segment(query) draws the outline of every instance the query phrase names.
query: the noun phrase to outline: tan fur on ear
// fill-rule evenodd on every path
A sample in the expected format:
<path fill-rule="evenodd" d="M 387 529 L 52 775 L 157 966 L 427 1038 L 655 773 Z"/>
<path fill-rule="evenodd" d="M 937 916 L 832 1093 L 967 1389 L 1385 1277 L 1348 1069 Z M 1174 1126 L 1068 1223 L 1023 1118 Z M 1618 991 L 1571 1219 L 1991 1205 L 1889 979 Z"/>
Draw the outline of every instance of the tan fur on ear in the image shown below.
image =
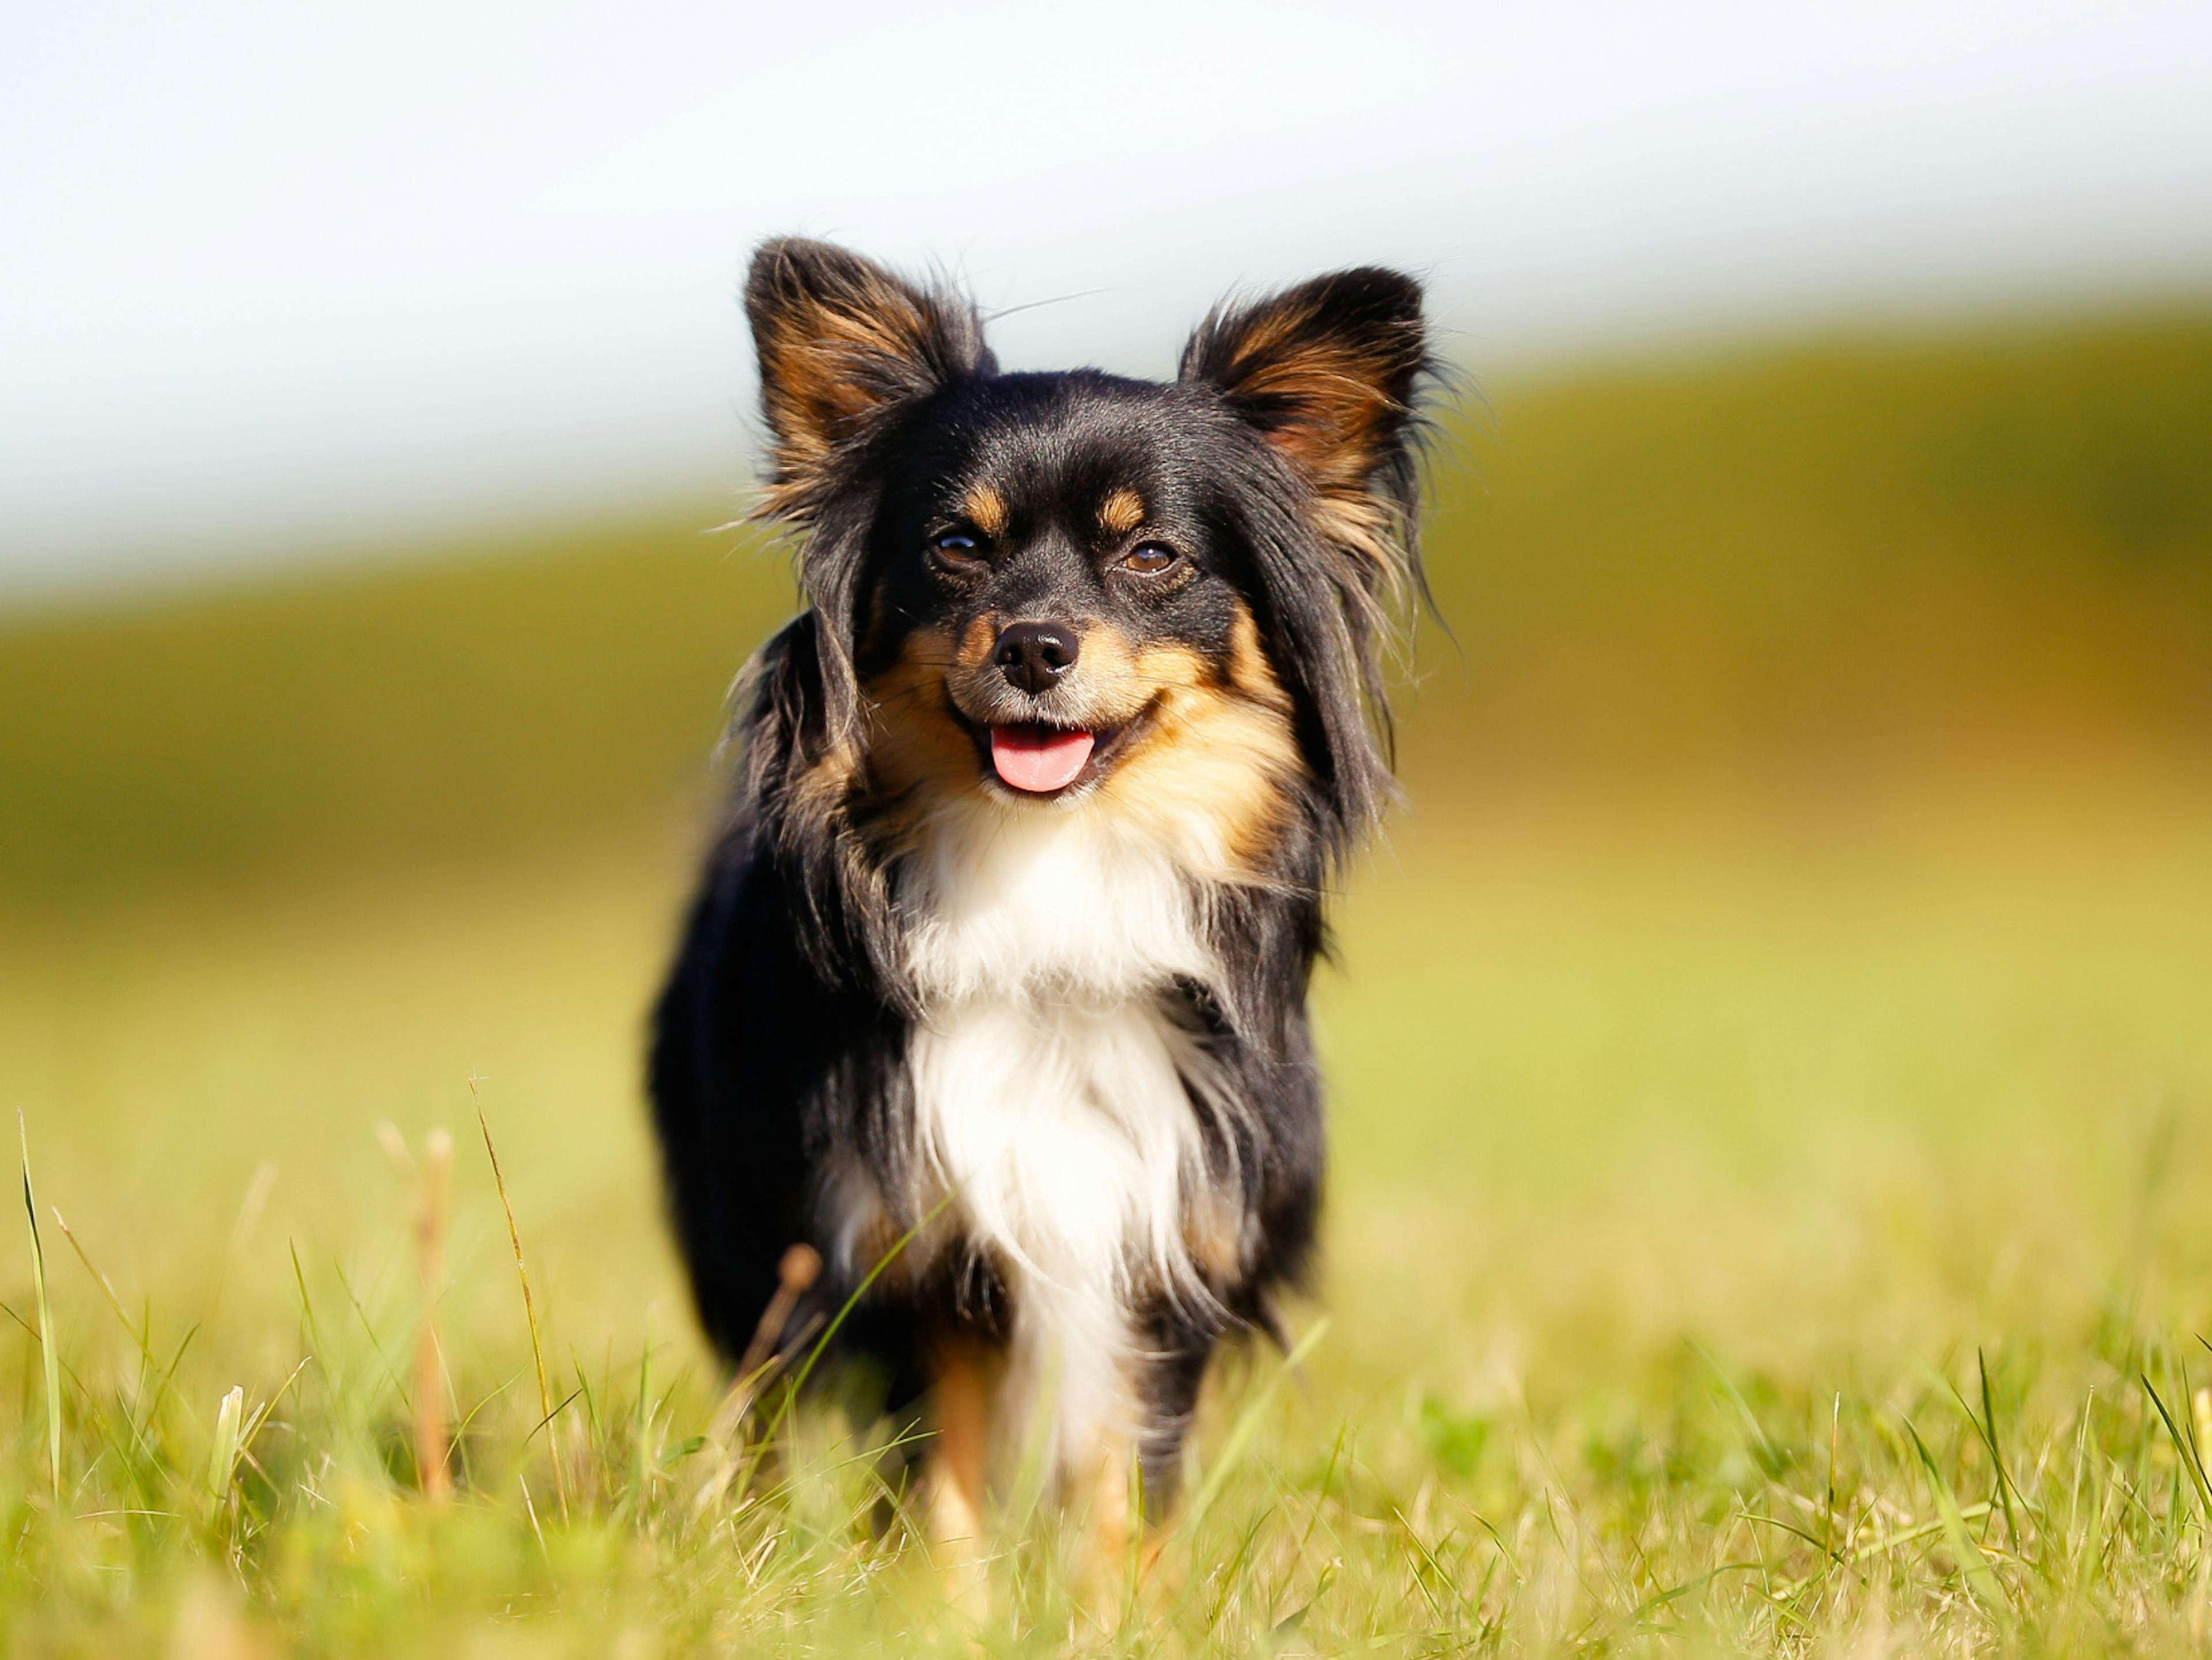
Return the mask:
<path fill-rule="evenodd" d="M 1252 313 L 1225 368 L 1238 398 L 1268 412 L 1267 436 L 1317 484 L 1358 487 L 1372 463 L 1381 426 L 1401 408 L 1389 392 L 1390 363 L 1386 343 L 1318 328 L 1318 296 L 1300 289 Z"/>
<path fill-rule="evenodd" d="M 1404 540 L 1412 503 L 1411 444 L 1418 423 L 1417 393 L 1430 367 L 1419 287 L 1413 279 L 1387 270 L 1361 268 L 1318 278 L 1238 310 L 1217 312 L 1195 331 L 1184 353 L 1182 379 L 1211 384 L 1265 437 L 1310 489 L 1314 527 L 1330 540 L 1370 562 L 1373 575 L 1393 585 L 1403 576 L 1409 556 Z"/>
<path fill-rule="evenodd" d="M 746 287 L 745 305 L 758 354 L 763 410 L 773 436 L 772 475 L 759 515 L 803 518 L 816 506 L 836 456 L 886 410 L 981 368 L 988 361 L 973 306 L 949 292 L 921 289 L 872 262 L 826 243 L 781 238 L 763 245 L 754 257 Z"/>

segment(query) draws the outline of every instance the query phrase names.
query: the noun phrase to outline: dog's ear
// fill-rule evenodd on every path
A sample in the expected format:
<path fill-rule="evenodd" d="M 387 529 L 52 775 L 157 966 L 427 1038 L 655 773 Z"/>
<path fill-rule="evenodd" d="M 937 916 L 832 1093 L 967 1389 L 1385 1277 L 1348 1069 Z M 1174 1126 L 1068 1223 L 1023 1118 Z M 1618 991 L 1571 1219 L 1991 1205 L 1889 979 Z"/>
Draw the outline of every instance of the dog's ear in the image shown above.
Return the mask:
<path fill-rule="evenodd" d="M 1334 542 L 1374 562 L 1374 575 L 1387 579 L 1399 575 L 1407 555 L 1402 541 L 1414 503 L 1414 441 L 1419 429 L 1419 396 L 1433 368 L 1423 319 L 1421 287 L 1415 279 L 1389 269 L 1361 267 L 1327 275 L 1250 304 L 1217 310 L 1199 326 L 1185 347 L 1182 380 L 1211 386 L 1283 457 L 1312 491 L 1319 528 Z"/>
<path fill-rule="evenodd" d="M 840 453 L 892 409 L 989 365 L 973 305 L 951 293 L 919 289 L 874 263 L 831 244 L 788 237 L 765 242 L 753 256 L 744 301 L 758 356 L 763 413 L 772 435 L 771 481 L 763 510 L 766 514 L 805 518 L 817 506 Z"/>

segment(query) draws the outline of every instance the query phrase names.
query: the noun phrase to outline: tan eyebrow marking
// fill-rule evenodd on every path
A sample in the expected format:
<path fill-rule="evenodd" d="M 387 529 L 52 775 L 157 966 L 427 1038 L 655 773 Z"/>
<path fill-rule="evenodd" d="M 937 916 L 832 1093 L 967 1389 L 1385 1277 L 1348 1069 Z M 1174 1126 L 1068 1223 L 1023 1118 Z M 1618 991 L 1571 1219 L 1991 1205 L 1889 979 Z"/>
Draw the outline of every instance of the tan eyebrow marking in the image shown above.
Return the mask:
<path fill-rule="evenodd" d="M 1100 503 L 1099 521 L 1105 529 L 1116 534 L 1126 534 L 1143 525 L 1146 517 L 1146 505 L 1141 496 L 1133 489 L 1122 486 L 1109 492 Z"/>
<path fill-rule="evenodd" d="M 1009 521 L 1008 506 L 1003 495 L 993 486 L 979 484 L 969 488 L 963 498 L 963 508 L 969 520 L 987 535 L 995 538 L 1005 535 Z"/>

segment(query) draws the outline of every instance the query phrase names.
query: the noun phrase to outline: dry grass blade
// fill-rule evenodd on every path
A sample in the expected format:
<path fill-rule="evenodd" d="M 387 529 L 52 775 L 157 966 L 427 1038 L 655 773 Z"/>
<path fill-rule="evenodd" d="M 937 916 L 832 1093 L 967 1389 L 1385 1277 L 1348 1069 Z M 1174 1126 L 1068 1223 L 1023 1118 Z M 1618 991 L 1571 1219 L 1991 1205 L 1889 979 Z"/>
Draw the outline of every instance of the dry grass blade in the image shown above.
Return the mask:
<path fill-rule="evenodd" d="M 540 1404 L 541 1420 L 546 1432 L 556 1500 L 564 1523 L 569 1517 L 569 1500 L 544 1355 L 543 1339 L 516 1220 L 493 1137 L 477 1091 L 476 1079 L 469 1079 L 469 1086 L 507 1228 L 525 1310 Z"/>
<path fill-rule="evenodd" d="M 720 1499 L 738 1470 L 738 1437 L 745 1415 L 780 1363 L 778 1342 L 804 1295 L 818 1277 L 822 1265 L 819 1254 L 803 1243 L 787 1249 L 779 1264 L 779 1285 L 762 1315 L 734 1377 L 705 1432 L 704 1442 L 714 1456 L 693 1499 L 692 1515 L 701 1516 Z M 811 1330 L 796 1340 L 800 1344 L 811 1339 Z"/>
<path fill-rule="evenodd" d="M 1839 1566 L 1859 1567 L 1905 1547 L 1925 1542 L 1947 1532 L 1949 1519 L 1940 1516 L 1937 1520 L 1882 1534 L 1834 1560 Z M 1771 1599 L 1784 1603 L 1796 1598 L 1814 1584 L 1818 1575 L 1809 1578 L 1777 1582 L 1771 1590 Z M 1984 1501 L 1959 1508 L 1961 1523 L 1985 1517 L 1994 1507 Z"/>
<path fill-rule="evenodd" d="M 450 1498 L 449 1443 L 443 1365 L 435 1317 L 442 1287 L 453 1147 L 450 1134 L 440 1127 L 430 1131 L 425 1140 L 416 1229 L 421 1304 L 414 1365 L 414 1448 L 418 1482 L 426 1500 L 440 1505 Z"/>
<path fill-rule="evenodd" d="M 86 1270 L 100 1289 L 104 1299 L 143 1353 L 147 1349 L 147 1335 L 133 1323 L 120 1303 L 119 1297 L 107 1276 L 96 1267 L 57 1207 L 50 1206 L 49 1209 L 56 1225 Z"/>
<path fill-rule="evenodd" d="M 206 1495 L 211 1505 L 220 1507 L 228 1499 L 242 1444 L 241 1435 L 244 1392 L 242 1386 L 234 1386 L 221 1399 L 205 1484 Z"/>
<path fill-rule="evenodd" d="M 849 1293 L 836 1312 L 811 1340 L 805 1359 L 787 1383 L 776 1411 L 758 1438 L 763 1447 L 773 1444 L 812 1373 L 842 1327 L 880 1278 L 927 1228 L 951 1205 L 956 1194 L 948 1193 L 924 1215 L 895 1240 Z M 793 1347 L 809 1341 L 804 1335 Z"/>
<path fill-rule="evenodd" d="M 243 1426 L 239 1437 L 239 1450 L 241 1455 L 248 1451 L 275 1409 L 313 1360 L 312 1355 L 302 1357 L 276 1390 Z"/>
<path fill-rule="evenodd" d="M 542 1558 L 550 1566 L 551 1558 L 528 1486 L 526 1477 L 518 1472 L 517 1477 L 528 1523 Z"/>

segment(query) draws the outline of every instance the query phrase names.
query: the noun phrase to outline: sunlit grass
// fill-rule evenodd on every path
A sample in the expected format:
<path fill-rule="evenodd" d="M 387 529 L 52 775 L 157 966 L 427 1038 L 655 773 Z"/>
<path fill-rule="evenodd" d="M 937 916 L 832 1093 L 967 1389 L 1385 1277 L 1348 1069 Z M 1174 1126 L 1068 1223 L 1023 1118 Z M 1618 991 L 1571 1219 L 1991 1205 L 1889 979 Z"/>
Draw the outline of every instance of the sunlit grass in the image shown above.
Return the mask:
<path fill-rule="evenodd" d="M 1009 1530 L 989 1647 L 1237 1651 L 1692 1646 L 1794 1651 L 1886 1631 L 1914 1647 L 2186 1645 L 2205 1619 L 2206 1527 L 2192 1469 L 2145 1389 L 2154 1386 L 2185 1443 L 2209 1430 L 2211 1237 L 2203 1229 L 2212 1076 L 2212 804 L 2116 797 L 2090 812 L 2025 794 L 1928 813 L 1899 804 L 1881 833 L 1814 846 L 1785 824 L 1559 801 L 1528 830 L 1417 824 L 1356 885 L 1322 1013 L 1338 1091 L 1326 1335 L 1290 1388 L 1264 1351 L 1232 1365 L 1206 1411 L 1193 1489 L 1214 1495 L 1170 1540 L 1156 1585 L 1105 1614 L 1071 1602 L 1048 1519 Z M 65 1215 L 85 1262 L 43 1223 L 62 1365 L 63 1499 L 49 1493 L 43 1365 L 26 1258 L 13 1280 L 5 1606 L 19 1651 L 162 1642 L 177 1620 L 237 1623 L 303 1652 L 409 1652 L 476 1643 L 554 1652 L 964 1649 L 973 1633 L 942 1602 L 878 1447 L 911 1427 L 802 1411 L 721 1498 L 700 1507 L 720 1380 L 698 1348 L 661 1231 L 634 1085 L 637 1010 L 674 892 L 675 860 L 626 845 L 499 877 L 139 915 L 129 939 L 15 932 L 0 1025 L 11 1093 L 25 1107 L 40 1203 Z M 422 1498 L 411 1448 L 415 1180 L 379 1141 L 382 1117 L 413 1147 L 440 1122 L 460 1137 L 449 1274 L 437 1300 L 457 1494 L 443 1507 Z M 471 1118 L 471 1073 L 499 1146 L 542 1313 L 557 1414 L 544 1426 L 506 1223 Z M 234 1387 L 250 1438 L 222 1471 L 223 1399 Z"/>

